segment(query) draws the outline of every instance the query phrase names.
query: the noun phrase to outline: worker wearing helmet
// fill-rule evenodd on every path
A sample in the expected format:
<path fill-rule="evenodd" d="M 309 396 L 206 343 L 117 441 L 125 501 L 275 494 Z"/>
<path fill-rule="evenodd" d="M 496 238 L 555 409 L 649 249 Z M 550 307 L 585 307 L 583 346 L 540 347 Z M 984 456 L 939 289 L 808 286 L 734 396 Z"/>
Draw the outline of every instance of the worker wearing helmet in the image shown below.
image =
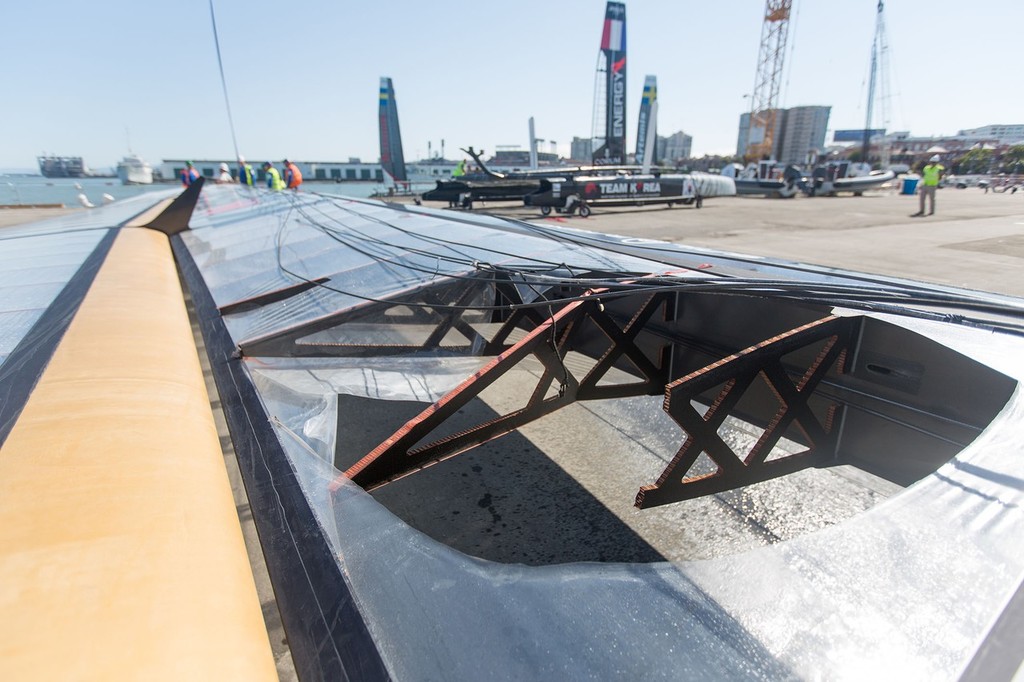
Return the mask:
<path fill-rule="evenodd" d="M 195 168 L 193 162 L 189 161 L 186 161 L 186 166 L 182 171 L 180 177 L 183 186 L 187 188 L 196 182 L 200 176 L 199 172 Z"/>
<path fill-rule="evenodd" d="M 222 162 L 219 167 L 219 174 L 216 180 L 216 184 L 222 184 L 233 183 L 234 181 L 227 163 Z"/>
<path fill-rule="evenodd" d="M 285 189 L 285 185 L 278 170 L 273 166 L 271 162 L 268 161 L 263 163 L 263 168 L 266 172 L 267 184 L 267 188 L 278 191 Z"/>
<path fill-rule="evenodd" d="M 241 184 L 249 187 L 253 187 L 255 183 L 255 174 L 251 165 L 246 162 L 244 157 L 240 155 L 238 158 L 238 180 Z"/>
<path fill-rule="evenodd" d="M 916 217 L 925 215 L 925 210 L 926 196 L 929 200 L 929 210 L 928 215 L 933 215 L 935 211 L 935 201 L 936 191 L 945 168 L 940 162 L 940 157 L 936 154 L 931 157 L 928 164 L 923 167 L 922 174 L 919 211 L 911 217 Z"/>
<path fill-rule="evenodd" d="M 283 163 L 284 169 L 284 181 L 287 188 L 297 190 L 302 181 L 302 175 L 296 164 L 292 163 L 288 159 L 284 159 Z"/>

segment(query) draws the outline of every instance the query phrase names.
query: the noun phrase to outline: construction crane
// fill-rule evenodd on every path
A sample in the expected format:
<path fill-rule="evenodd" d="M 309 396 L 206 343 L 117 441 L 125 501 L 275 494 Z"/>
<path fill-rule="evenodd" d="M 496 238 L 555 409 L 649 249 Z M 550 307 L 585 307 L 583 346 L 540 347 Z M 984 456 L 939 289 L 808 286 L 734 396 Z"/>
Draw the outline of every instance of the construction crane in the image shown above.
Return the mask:
<path fill-rule="evenodd" d="M 751 161 L 772 157 L 777 111 L 792 0 L 766 0 L 756 78 L 751 100 L 751 110 L 746 158 Z"/>

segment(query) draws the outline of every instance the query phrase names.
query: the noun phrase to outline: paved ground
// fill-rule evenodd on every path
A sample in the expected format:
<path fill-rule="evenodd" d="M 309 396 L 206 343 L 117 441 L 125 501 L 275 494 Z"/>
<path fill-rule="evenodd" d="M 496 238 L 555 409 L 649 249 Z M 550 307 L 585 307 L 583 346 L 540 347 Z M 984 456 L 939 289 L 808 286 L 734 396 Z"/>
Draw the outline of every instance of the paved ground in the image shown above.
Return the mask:
<path fill-rule="evenodd" d="M 1013 194 L 986 193 L 975 189 L 941 189 L 938 193 L 936 215 L 917 218 L 910 217 L 917 209 L 917 198 L 884 191 L 853 196 L 782 199 L 738 197 L 707 200 L 701 209 L 690 207 L 596 207 L 591 218 L 552 216 L 544 220 L 536 210 L 507 204 L 493 204 L 475 209 L 512 217 L 594 231 L 662 240 L 745 254 L 751 254 L 940 283 L 981 290 L 1024 296 L 1024 276 L 1019 272 L 1024 260 L 1024 191 Z"/>
<path fill-rule="evenodd" d="M 850 517 L 892 495 L 899 487 L 850 466 L 811 470 L 734 491 L 642 511 L 631 506 L 637 487 L 654 479 L 678 447 L 678 429 L 664 425 L 659 398 L 576 403 L 496 441 L 378 490 L 373 495 L 413 526 L 463 552 L 497 561 L 536 564 L 567 561 L 608 561 L 693 560 L 733 553 L 804 534 Z M 737 197 L 705 201 L 703 208 L 625 207 L 596 209 L 590 218 L 540 217 L 536 210 L 501 203 L 475 209 L 552 225 L 683 243 L 732 252 L 765 256 L 1024 296 L 1024 278 L 1018 273 L 1024 256 L 1024 196 L 951 189 L 939 191 L 937 215 L 914 219 L 918 198 L 887 192 L 858 197 L 774 199 Z M 530 395 L 530 378 L 509 376 L 510 387 L 483 398 L 491 417 L 515 408 L 515 396 Z M 751 438 L 739 428 L 730 437 Z"/>

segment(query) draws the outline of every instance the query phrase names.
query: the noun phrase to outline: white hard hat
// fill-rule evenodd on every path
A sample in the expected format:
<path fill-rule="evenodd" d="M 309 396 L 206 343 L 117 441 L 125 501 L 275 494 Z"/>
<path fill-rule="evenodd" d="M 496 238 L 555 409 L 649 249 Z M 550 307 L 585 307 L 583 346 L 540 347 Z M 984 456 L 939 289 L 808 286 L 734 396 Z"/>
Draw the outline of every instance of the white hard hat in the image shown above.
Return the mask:
<path fill-rule="evenodd" d="M 238 159 L 239 163 L 245 163 L 245 157 L 240 155 L 239 154 Z"/>
<path fill-rule="evenodd" d="M 227 163 L 223 162 L 220 165 L 220 170 L 223 171 L 229 171 L 229 167 Z"/>
<path fill-rule="evenodd" d="M 936 155 L 934 155 L 930 158 L 930 162 L 934 163 L 940 161 L 940 157 L 937 153 Z"/>

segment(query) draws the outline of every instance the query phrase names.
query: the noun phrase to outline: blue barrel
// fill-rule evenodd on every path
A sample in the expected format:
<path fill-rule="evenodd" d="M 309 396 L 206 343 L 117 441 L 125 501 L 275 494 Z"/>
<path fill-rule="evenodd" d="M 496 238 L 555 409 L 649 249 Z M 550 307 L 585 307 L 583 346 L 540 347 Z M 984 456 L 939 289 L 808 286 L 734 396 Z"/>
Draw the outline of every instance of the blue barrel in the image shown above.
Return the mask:
<path fill-rule="evenodd" d="M 902 184 L 901 194 L 906 195 L 914 195 L 919 179 L 914 177 L 903 177 Z"/>

